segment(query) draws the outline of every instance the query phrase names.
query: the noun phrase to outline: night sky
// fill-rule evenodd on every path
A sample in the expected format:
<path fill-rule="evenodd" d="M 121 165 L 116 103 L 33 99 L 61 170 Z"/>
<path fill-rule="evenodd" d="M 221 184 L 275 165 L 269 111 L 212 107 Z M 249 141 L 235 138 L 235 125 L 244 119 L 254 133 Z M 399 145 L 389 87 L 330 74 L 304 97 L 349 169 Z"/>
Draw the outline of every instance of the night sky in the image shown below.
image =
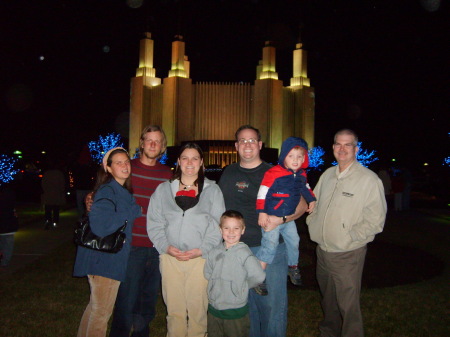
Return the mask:
<path fill-rule="evenodd" d="M 121 1 L 102 0 L 92 1 L 2 0 L 0 4 L 0 18 L 2 23 L 0 56 L 1 72 L 0 80 L 2 128 L 0 134 L 0 153 L 20 149 L 29 155 L 41 151 L 71 153 L 78 150 L 89 141 L 113 131 L 127 137 L 130 82 L 138 65 L 139 41 L 145 31 L 150 31 L 155 42 L 154 66 L 160 79 L 167 77 L 170 66 L 171 43 L 176 33 L 184 36 L 193 81 L 240 82 L 253 83 L 265 40 L 273 40 L 277 49 L 277 70 L 286 87 L 292 75 L 292 52 L 300 34 L 304 49 L 308 51 L 308 76 L 316 92 L 316 143 L 329 151 L 335 130 L 344 127 L 353 128 L 360 135 L 364 148 L 377 150 L 379 158 L 386 159 L 395 157 L 405 161 L 429 162 L 438 166 L 449 153 L 450 64 L 448 51 L 450 26 L 449 2 L 432 0 L 387 1 L 261 0 L 185 0 Z"/>

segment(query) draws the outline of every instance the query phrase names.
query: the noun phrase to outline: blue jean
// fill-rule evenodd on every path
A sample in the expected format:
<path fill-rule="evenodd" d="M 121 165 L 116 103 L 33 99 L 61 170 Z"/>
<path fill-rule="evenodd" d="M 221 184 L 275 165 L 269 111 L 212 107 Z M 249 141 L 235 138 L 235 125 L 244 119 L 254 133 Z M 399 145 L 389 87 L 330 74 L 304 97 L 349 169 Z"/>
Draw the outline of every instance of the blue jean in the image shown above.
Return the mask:
<path fill-rule="evenodd" d="M 278 245 L 275 256 L 271 264 L 268 265 L 266 271 L 266 283 L 268 292 L 268 296 L 260 296 L 253 289 L 249 293 L 250 337 L 286 337 L 288 300 L 287 297 L 287 268 L 286 245 L 282 243 Z M 249 247 L 256 256 L 261 247 Z"/>
<path fill-rule="evenodd" d="M 127 269 L 127 273 L 125 281 L 121 283 L 116 300 L 111 328 L 110 337 L 129 336 L 132 326 L 134 331 L 131 336 L 140 337 L 149 337 L 149 324 L 156 315 L 156 305 L 161 282 L 161 277 L 159 267 L 159 254 L 154 247 L 138 247 L 132 246 L 129 257 Z"/>
<path fill-rule="evenodd" d="M 13 254 L 14 244 L 14 233 L 10 234 L 6 234 L 0 235 L 0 251 L 3 255 L 1 259 L 1 266 L 4 267 L 8 265 L 11 259 Z"/>
<path fill-rule="evenodd" d="M 261 248 L 256 256 L 260 260 L 269 264 L 271 264 L 275 256 L 276 250 L 279 243 L 279 237 L 281 233 L 283 239 L 286 244 L 287 260 L 289 266 L 294 266 L 298 265 L 299 257 L 299 246 L 300 238 L 298 234 L 296 224 L 293 220 L 284 224 L 278 226 L 274 229 L 272 231 L 266 232 L 262 228 L 262 233 Z"/>

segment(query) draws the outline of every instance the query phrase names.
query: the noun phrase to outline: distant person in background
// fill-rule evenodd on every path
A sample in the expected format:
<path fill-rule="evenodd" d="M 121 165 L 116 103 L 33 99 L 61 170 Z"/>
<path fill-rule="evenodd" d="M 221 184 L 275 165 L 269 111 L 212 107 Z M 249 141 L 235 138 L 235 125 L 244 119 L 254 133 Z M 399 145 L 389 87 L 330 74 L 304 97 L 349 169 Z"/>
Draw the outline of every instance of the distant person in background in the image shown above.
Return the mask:
<path fill-rule="evenodd" d="M 393 207 L 392 206 L 393 199 L 392 184 L 391 173 L 389 167 L 385 164 L 382 163 L 379 169 L 377 174 L 380 180 L 382 181 L 384 189 L 385 196 L 388 207 L 389 208 Z"/>
<path fill-rule="evenodd" d="M 113 309 L 120 283 L 125 280 L 128 260 L 131 245 L 132 225 L 133 221 L 142 214 L 132 194 L 131 181 L 130 177 L 131 173 L 130 159 L 126 150 L 120 147 L 109 150 L 104 156 L 102 166 L 99 171 L 94 192 L 94 201 L 89 212 L 89 219 L 92 232 L 97 236 L 104 237 L 115 232 L 127 222 L 125 232 L 127 239 L 119 253 L 109 253 L 78 246 L 73 275 L 77 277 L 87 276 L 90 287 L 90 300 L 85 310 L 80 323 L 77 337 L 106 337 L 107 325 Z"/>
<path fill-rule="evenodd" d="M 391 194 L 392 192 L 391 178 L 389 172 L 389 170 L 383 165 L 378 172 L 378 176 L 382 182 L 383 183 L 384 191 L 385 195 L 387 196 Z"/>
<path fill-rule="evenodd" d="M 6 183 L 0 182 L 0 265 L 2 269 L 8 266 L 12 256 L 14 245 L 14 235 L 18 228 L 18 218 L 15 209 L 16 195 L 10 183 Z"/>
<path fill-rule="evenodd" d="M 50 159 L 48 169 L 44 173 L 42 178 L 41 185 L 43 192 L 42 197 L 42 201 L 44 205 L 45 213 L 45 229 L 56 228 L 59 222 L 60 209 L 66 202 L 65 196 L 66 184 L 66 180 L 63 172 L 58 167 L 54 161 Z"/>
<path fill-rule="evenodd" d="M 392 179 L 392 191 L 394 195 L 394 210 L 397 211 L 402 211 L 403 209 L 403 205 L 402 198 L 405 186 L 403 175 L 403 172 L 400 170 L 396 170 Z"/>
<path fill-rule="evenodd" d="M 88 194 L 92 192 L 95 180 L 96 173 L 96 169 L 92 163 L 90 159 L 90 155 L 89 150 L 86 146 L 81 152 L 76 163 L 71 168 L 73 175 L 73 182 L 76 196 L 76 200 L 77 210 L 79 218 L 86 214 L 85 199 Z"/>
<path fill-rule="evenodd" d="M 410 208 L 411 193 L 412 189 L 413 181 L 413 177 L 412 173 L 407 167 L 403 167 L 403 173 L 404 189 L 402 195 L 402 209 L 405 210 L 409 210 Z"/>

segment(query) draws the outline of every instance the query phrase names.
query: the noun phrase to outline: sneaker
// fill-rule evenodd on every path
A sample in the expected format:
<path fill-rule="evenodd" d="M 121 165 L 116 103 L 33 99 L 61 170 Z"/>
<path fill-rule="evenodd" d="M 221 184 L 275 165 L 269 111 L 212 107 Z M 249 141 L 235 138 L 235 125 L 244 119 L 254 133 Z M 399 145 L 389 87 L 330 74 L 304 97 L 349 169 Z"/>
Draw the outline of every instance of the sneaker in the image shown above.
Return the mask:
<path fill-rule="evenodd" d="M 265 281 L 264 282 L 260 284 L 254 288 L 253 288 L 256 293 L 261 296 L 267 296 L 268 294 L 268 293 Z"/>
<path fill-rule="evenodd" d="M 55 222 L 52 224 L 53 228 L 56 228 L 57 227 L 57 223 Z"/>
<path fill-rule="evenodd" d="M 289 266 L 288 273 L 288 275 L 292 284 L 299 286 L 303 285 L 302 284 L 302 280 L 300 272 L 297 266 Z"/>

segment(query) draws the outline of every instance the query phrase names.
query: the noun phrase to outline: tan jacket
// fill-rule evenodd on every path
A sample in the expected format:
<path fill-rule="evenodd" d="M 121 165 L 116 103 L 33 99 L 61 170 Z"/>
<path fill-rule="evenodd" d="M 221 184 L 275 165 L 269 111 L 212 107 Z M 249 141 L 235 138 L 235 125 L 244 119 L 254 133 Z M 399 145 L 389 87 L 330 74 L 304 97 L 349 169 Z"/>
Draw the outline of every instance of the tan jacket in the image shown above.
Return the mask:
<path fill-rule="evenodd" d="M 382 182 L 375 173 L 355 161 L 347 170 L 340 174 L 338 167 L 331 167 L 324 172 L 314 190 L 317 199 L 317 203 L 312 214 L 306 218 L 311 239 L 319 244 L 321 249 L 328 252 L 343 252 L 355 250 L 374 240 L 374 236 L 383 230 L 387 209 L 383 186 Z"/>

